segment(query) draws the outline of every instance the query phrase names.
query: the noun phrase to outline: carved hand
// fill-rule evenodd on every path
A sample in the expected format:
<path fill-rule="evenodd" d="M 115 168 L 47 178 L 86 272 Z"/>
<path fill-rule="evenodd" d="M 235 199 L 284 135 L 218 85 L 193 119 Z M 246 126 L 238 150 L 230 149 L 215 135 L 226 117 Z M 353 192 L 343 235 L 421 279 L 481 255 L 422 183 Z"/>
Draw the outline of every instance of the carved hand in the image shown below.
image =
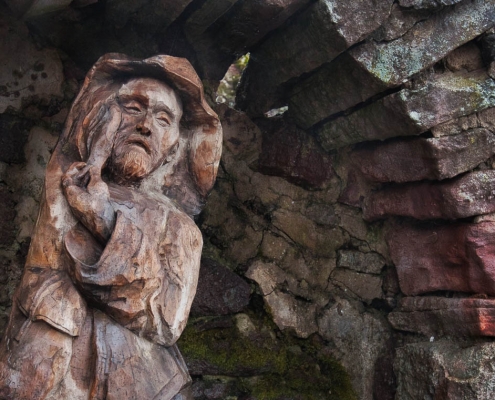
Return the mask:
<path fill-rule="evenodd" d="M 98 102 L 93 108 L 87 116 L 83 124 L 83 129 L 90 130 L 92 139 L 89 145 L 89 156 L 87 162 L 88 166 L 95 166 L 102 170 L 110 155 L 112 148 L 115 134 L 120 126 L 122 116 L 120 108 L 113 96 L 103 102 Z"/>
<path fill-rule="evenodd" d="M 71 165 L 62 178 L 62 185 L 65 196 L 73 213 L 80 222 L 102 243 L 106 243 L 113 231 L 115 224 L 115 211 L 110 202 L 110 197 L 108 187 L 101 177 L 101 169 L 96 166 L 89 165 L 83 162 L 76 162 Z"/>

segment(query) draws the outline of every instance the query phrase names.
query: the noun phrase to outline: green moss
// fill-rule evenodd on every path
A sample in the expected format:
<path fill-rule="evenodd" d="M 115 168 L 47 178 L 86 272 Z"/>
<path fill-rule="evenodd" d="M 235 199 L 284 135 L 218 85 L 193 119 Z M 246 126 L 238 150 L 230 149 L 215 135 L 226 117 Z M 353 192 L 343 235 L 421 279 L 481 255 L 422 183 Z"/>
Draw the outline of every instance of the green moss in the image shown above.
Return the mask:
<path fill-rule="evenodd" d="M 235 326 L 228 328 L 203 330 L 199 328 L 206 319 L 201 319 L 191 322 L 184 332 L 178 344 L 188 363 L 200 362 L 209 365 L 208 370 L 220 375 L 225 375 L 238 378 L 237 390 L 241 393 L 249 394 L 260 400 L 315 400 L 319 399 L 338 400 L 357 400 L 348 375 L 340 364 L 325 353 L 324 345 L 311 343 L 311 340 L 302 340 L 280 332 L 275 336 L 276 329 L 268 318 L 255 320 L 256 316 L 252 318 L 257 330 L 248 337 L 242 336 Z"/>
<path fill-rule="evenodd" d="M 200 360 L 206 362 L 214 367 L 221 374 L 229 375 L 229 373 L 236 375 L 241 371 L 247 372 L 250 371 L 254 372 L 263 370 L 284 373 L 286 368 L 286 352 L 278 349 L 275 343 L 271 343 L 267 340 L 259 341 L 255 341 L 241 337 L 235 327 L 224 329 L 213 329 L 201 331 L 193 326 L 188 326 L 181 337 L 179 342 L 179 346 L 186 359 L 191 360 Z"/>
<path fill-rule="evenodd" d="M 349 378 L 345 370 L 334 360 L 318 360 L 318 364 L 306 364 L 295 358 L 288 363 L 288 369 L 286 375 L 270 374 L 243 380 L 244 388 L 258 400 L 277 400 L 281 399 L 302 400 L 358 400 L 354 392 Z"/>

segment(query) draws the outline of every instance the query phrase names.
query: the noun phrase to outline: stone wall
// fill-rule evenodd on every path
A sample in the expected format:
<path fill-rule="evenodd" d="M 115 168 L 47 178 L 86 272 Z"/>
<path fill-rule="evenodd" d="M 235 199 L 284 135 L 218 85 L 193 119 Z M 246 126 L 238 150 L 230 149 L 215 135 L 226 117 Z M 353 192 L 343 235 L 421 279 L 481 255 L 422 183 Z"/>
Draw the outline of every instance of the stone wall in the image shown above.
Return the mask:
<path fill-rule="evenodd" d="M 45 167 L 71 104 L 88 68 L 104 53 L 117 50 L 140 58 L 160 53 L 187 57 L 197 69 L 224 127 L 224 151 L 217 183 L 198 222 L 205 239 L 200 284 L 188 327 L 179 343 L 193 376 L 196 399 L 492 399 L 495 322 L 495 238 L 495 162 L 495 0 L 363 0 L 351 2 L 332 0 L 184 0 L 169 2 L 118 0 L 82 0 L 23 2 L 7 0 L 0 4 L 0 54 L 9 54 L 0 63 L 0 256 L 3 272 L 0 276 L 0 332 L 5 328 L 13 291 L 19 279 L 36 214 Z M 251 57 L 237 93 L 237 110 L 214 103 L 216 87 L 233 61 L 249 51 Z M 271 109 L 288 106 L 287 113 L 268 113 Z"/>

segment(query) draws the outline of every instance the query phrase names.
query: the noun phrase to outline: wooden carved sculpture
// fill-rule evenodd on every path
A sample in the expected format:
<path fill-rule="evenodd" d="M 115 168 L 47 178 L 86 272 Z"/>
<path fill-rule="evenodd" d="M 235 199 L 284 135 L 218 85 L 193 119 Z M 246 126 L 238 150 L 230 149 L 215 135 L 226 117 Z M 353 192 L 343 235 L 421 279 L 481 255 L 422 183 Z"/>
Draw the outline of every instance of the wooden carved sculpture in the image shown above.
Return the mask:
<path fill-rule="evenodd" d="M 63 134 L 48 164 L 40 213 L 29 251 L 22 281 L 16 292 L 9 324 L 0 349 L 0 399 L 119 399 L 190 399 L 190 377 L 175 343 L 185 326 L 196 289 L 203 237 L 190 216 L 198 213 L 215 180 L 221 151 L 221 126 L 217 116 L 205 102 L 201 82 L 187 60 L 166 56 L 158 56 L 139 61 L 120 54 L 108 54 L 100 59 L 88 74 L 83 86 L 70 111 Z"/>

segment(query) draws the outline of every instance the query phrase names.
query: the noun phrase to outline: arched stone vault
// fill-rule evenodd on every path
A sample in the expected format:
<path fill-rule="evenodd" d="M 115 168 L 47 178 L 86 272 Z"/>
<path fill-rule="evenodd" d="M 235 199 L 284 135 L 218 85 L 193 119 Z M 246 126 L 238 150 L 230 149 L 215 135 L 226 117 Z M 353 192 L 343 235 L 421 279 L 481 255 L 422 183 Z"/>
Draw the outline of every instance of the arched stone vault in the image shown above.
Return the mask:
<path fill-rule="evenodd" d="M 196 399 L 462 399 L 492 399 L 495 322 L 495 163 L 495 0 L 180 0 L 172 1 L 92 0 L 0 1 L 0 8 L 0 248 L 0 331 L 4 328 L 36 215 L 44 168 L 87 69 L 105 52 L 123 52 L 138 58 L 163 53 L 189 58 L 202 78 L 213 105 L 217 86 L 234 60 L 249 52 L 250 60 L 237 91 L 236 110 L 220 104 L 214 106 L 224 125 L 224 152 L 218 182 L 199 221 L 205 240 L 201 281 L 190 324 L 180 343 L 195 381 L 194 388 Z M 285 114 L 267 118 L 268 110 L 288 105 Z"/>

